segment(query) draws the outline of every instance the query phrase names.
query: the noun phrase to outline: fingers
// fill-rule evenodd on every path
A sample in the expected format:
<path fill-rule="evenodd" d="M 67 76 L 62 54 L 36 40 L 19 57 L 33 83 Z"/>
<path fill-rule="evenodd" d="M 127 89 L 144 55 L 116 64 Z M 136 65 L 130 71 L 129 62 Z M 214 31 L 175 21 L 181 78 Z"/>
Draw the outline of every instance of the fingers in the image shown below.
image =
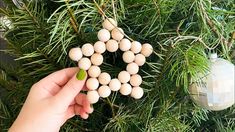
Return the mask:
<path fill-rule="evenodd" d="M 80 70 L 77 74 L 72 77 L 68 82 L 54 97 L 55 99 L 55 103 L 61 106 L 62 108 L 67 107 L 69 106 L 76 96 L 81 91 L 84 86 L 85 82 L 87 76 L 86 71 L 82 70 Z"/>
<path fill-rule="evenodd" d="M 57 84 L 58 86 L 62 86 L 66 84 L 73 76 L 75 74 L 79 71 L 79 68 L 77 67 L 71 67 L 73 68 L 68 68 L 60 70 L 49 75 L 41 80 L 40 79 L 40 83 L 45 85 L 48 86 L 48 82 L 51 83 L 51 82 Z"/>
<path fill-rule="evenodd" d="M 46 92 L 53 96 L 57 94 L 61 89 L 61 87 L 67 83 L 67 82 L 80 70 L 76 67 L 72 68 L 67 68 L 53 73 L 44 78 L 37 83 L 33 86 L 36 91 L 41 90 L 43 90 L 41 89 L 48 91 Z M 43 96 L 48 96 L 44 94 L 43 94 Z"/>
<path fill-rule="evenodd" d="M 86 113 L 82 107 L 78 105 L 75 105 L 74 110 L 76 115 L 80 115 L 81 118 L 86 119 L 89 117 L 88 113 Z"/>
<path fill-rule="evenodd" d="M 75 100 L 77 104 L 81 106 L 86 113 L 92 113 L 93 112 L 93 108 L 92 108 L 90 103 L 89 102 L 87 98 L 87 95 L 85 94 L 80 93 L 76 96 Z"/>
<path fill-rule="evenodd" d="M 75 115 L 75 105 L 70 105 L 72 106 L 69 106 L 66 112 L 65 117 L 65 121 L 71 118 Z"/>

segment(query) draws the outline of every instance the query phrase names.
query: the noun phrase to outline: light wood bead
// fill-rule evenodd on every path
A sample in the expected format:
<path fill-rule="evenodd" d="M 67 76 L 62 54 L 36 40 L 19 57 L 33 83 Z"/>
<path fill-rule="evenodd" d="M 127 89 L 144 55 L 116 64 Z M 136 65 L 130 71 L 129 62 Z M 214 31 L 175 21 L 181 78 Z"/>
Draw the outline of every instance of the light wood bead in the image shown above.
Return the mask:
<path fill-rule="evenodd" d="M 86 83 L 86 87 L 90 90 L 96 90 L 99 86 L 99 80 L 98 82 L 97 78 L 91 78 L 87 79 Z"/>
<path fill-rule="evenodd" d="M 121 86 L 121 82 L 117 79 L 115 78 L 111 80 L 109 84 L 109 88 L 113 91 L 118 91 L 120 88 Z"/>
<path fill-rule="evenodd" d="M 70 48 L 69 54 L 69 58 L 74 61 L 79 61 L 82 57 L 82 50 L 79 48 L 72 48 L 71 50 Z"/>
<path fill-rule="evenodd" d="M 124 62 L 126 63 L 130 63 L 134 61 L 135 57 L 134 53 L 131 51 L 125 51 L 122 56 Z"/>
<path fill-rule="evenodd" d="M 103 42 L 105 42 L 109 40 L 111 36 L 109 31 L 106 29 L 101 29 L 98 33 L 98 39 Z"/>
<path fill-rule="evenodd" d="M 103 53 L 106 51 L 106 47 L 105 43 L 101 41 L 97 41 L 94 45 L 94 48 L 95 52 L 102 54 Z"/>
<path fill-rule="evenodd" d="M 136 74 L 134 76 L 133 74 L 130 78 L 130 84 L 133 86 L 137 86 L 141 85 L 142 81 L 142 77 L 140 75 Z"/>
<path fill-rule="evenodd" d="M 139 66 L 141 66 L 145 64 L 146 60 L 145 56 L 141 54 L 137 54 L 135 57 L 135 58 L 134 62 Z"/>
<path fill-rule="evenodd" d="M 92 64 L 99 66 L 100 65 L 103 63 L 103 56 L 101 54 L 97 53 L 96 53 L 91 56 L 91 60 Z"/>
<path fill-rule="evenodd" d="M 120 89 L 120 93 L 123 95 L 129 95 L 131 93 L 132 89 L 131 85 L 127 83 L 123 84 L 122 84 Z"/>
<path fill-rule="evenodd" d="M 130 79 L 131 76 L 130 75 L 127 71 L 121 71 L 118 75 L 118 80 L 122 83 L 127 83 Z"/>
<path fill-rule="evenodd" d="M 79 60 L 81 61 L 78 62 L 78 66 L 80 69 L 87 70 L 90 68 L 91 64 L 91 63 L 90 59 L 89 59 L 85 57 Z"/>
<path fill-rule="evenodd" d="M 111 77 L 108 73 L 104 72 L 100 74 L 98 78 L 99 83 L 103 85 L 105 85 L 109 84 L 110 80 L 111 82 Z"/>
<path fill-rule="evenodd" d="M 144 92 L 142 88 L 140 87 L 133 87 L 131 93 L 131 97 L 132 97 L 136 99 L 140 99 L 144 94 Z"/>
<path fill-rule="evenodd" d="M 88 71 L 88 75 L 93 78 L 95 78 L 97 77 L 101 74 L 101 70 L 98 66 L 94 66 L 94 65 L 90 67 Z"/>
<path fill-rule="evenodd" d="M 102 24 L 103 28 L 104 28 L 110 31 L 116 27 L 117 26 L 117 22 L 113 19 L 111 18 L 107 18 L 107 20 L 106 18 Z"/>
<path fill-rule="evenodd" d="M 153 52 L 153 48 L 150 44 L 146 43 L 142 45 L 141 55 L 142 53 L 145 57 L 149 57 L 152 53 Z"/>
<path fill-rule="evenodd" d="M 131 46 L 131 50 L 132 52 L 137 54 L 137 53 L 141 52 L 142 47 L 141 43 L 137 41 L 133 41 Z"/>
<path fill-rule="evenodd" d="M 120 41 L 120 45 L 119 46 L 120 50 L 125 51 L 129 51 L 127 50 L 131 49 L 131 43 L 129 39 L 123 38 L 125 39 L 123 39 Z"/>
<path fill-rule="evenodd" d="M 83 56 L 82 53 L 81 49 L 77 47 L 78 48 L 74 48 L 70 49 L 69 54 L 70 59 L 74 61 L 79 61 L 82 57 Z"/>
<path fill-rule="evenodd" d="M 106 49 L 110 52 L 116 52 L 117 51 L 119 46 L 118 47 L 118 42 L 116 40 L 110 39 L 112 40 L 107 41 L 106 45 Z"/>
<path fill-rule="evenodd" d="M 84 56 L 88 56 L 88 57 L 92 55 L 94 52 L 94 48 L 92 44 L 88 43 L 86 44 L 84 44 L 81 49 Z"/>
<path fill-rule="evenodd" d="M 100 97 L 104 98 L 108 97 L 111 93 L 111 91 L 109 87 L 105 85 L 104 85 L 100 87 L 99 86 L 98 92 Z"/>
<path fill-rule="evenodd" d="M 124 38 L 124 31 L 120 28 L 114 28 L 111 32 L 112 38 L 118 41 L 119 41 Z"/>
<path fill-rule="evenodd" d="M 90 102 L 92 104 L 97 103 L 99 100 L 99 95 L 97 91 L 88 91 L 87 94 L 87 98 L 88 102 Z"/>
<path fill-rule="evenodd" d="M 131 75 L 134 74 L 138 73 L 139 69 L 139 66 L 135 63 L 131 62 L 133 63 L 129 63 L 126 68 L 126 71 L 130 73 Z"/>

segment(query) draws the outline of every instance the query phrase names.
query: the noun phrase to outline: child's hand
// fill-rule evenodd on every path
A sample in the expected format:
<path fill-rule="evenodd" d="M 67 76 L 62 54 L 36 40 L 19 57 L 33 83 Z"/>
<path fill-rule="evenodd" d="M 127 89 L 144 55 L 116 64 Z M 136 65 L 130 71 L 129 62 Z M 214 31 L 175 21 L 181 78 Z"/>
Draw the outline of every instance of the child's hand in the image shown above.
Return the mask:
<path fill-rule="evenodd" d="M 69 119 L 75 115 L 80 115 L 84 119 L 88 119 L 88 113 L 92 113 L 93 109 L 87 99 L 85 94 L 80 93 L 81 89 L 86 89 L 84 85 L 87 75 L 84 70 L 78 70 L 78 68 L 70 68 L 55 72 L 41 80 L 37 83 L 33 85 L 31 89 L 24 105 L 18 117 L 9 130 L 11 132 L 58 132 L 61 126 Z"/>

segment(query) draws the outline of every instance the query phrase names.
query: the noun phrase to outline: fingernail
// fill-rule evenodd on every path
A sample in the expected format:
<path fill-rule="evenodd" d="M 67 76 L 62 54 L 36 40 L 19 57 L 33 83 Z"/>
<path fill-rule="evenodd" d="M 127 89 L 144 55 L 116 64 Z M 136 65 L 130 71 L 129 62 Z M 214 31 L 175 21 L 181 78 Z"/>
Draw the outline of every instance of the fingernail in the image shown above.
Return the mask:
<path fill-rule="evenodd" d="M 80 80 L 84 80 L 86 76 L 86 71 L 82 69 L 80 69 L 76 76 L 77 79 Z"/>

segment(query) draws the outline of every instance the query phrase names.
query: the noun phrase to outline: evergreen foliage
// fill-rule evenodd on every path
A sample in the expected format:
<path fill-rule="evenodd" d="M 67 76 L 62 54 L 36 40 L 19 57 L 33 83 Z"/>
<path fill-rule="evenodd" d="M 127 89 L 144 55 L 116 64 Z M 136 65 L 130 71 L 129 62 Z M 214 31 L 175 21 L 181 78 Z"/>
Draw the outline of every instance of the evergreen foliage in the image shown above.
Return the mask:
<path fill-rule="evenodd" d="M 117 131 L 123 132 L 182 131 L 235 131 L 235 106 L 219 112 L 212 112 L 199 107 L 193 103 L 188 92 L 188 88 L 192 80 L 198 78 L 196 73 L 204 73 L 208 71 L 208 60 L 207 55 L 212 52 L 216 52 L 222 57 L 235 63 L 235 52 L 234 48 L 235 30 L 235 4 L 234 0 L 98 0 L 56 0 L 52 1 L 46 0 L 29 1 L 24 0 L 24 4 L 19 9 L 14 5 L 11 0 L 4 0 L 7 6 L 4 8 L 0 8 L 0 15 L 6 15 L 12 22 L 13 28 L 10 29 L 0 25 L 0 28 L 5 28 L 5 37 L 8 43 L 8 49 L 3 51 L 15 57 L 16 63 L 13 65 L 0 63 L 0 87 L 6 92 L 0 99 L 0 130 L 7 131 L 19 112 L 31 86 L 45 76 L 57 70 L 68 67 L 72 67 L 78 65 L 69 59 L 67 54 L 70 48 L 82 45 L 87 42 L 93 42 L 97 41 L 96 35 L 98 30 L 102 28 L 101 24 L 104 17 L 112 17 L 116 18 L 118 22 L 118 26 L 122 28 L 129 37 L 140 42 L 150 42 L 154 48 L 154 54 L 146 60 L 149 61 L 142 67 L 140 72 L 144 81 L 142 85 L 145 91 L 144 98 L 137 100 L 114 93 L 108 99 L 101 99 L 98 103 L 94 105 L 95 110 L 88 120 L 83 120 L 78 117 L 75 117 L 67 122 L 60 131 L 66 132 L 69 131 Z M 104 53 L 105 64 L 101 65 L 102 71 L 109 72 L 112 76 L 116 76 L 125 67 L 125 63 L 120 63 L 122 52 L 120 51 L 114 53 Z"/>

